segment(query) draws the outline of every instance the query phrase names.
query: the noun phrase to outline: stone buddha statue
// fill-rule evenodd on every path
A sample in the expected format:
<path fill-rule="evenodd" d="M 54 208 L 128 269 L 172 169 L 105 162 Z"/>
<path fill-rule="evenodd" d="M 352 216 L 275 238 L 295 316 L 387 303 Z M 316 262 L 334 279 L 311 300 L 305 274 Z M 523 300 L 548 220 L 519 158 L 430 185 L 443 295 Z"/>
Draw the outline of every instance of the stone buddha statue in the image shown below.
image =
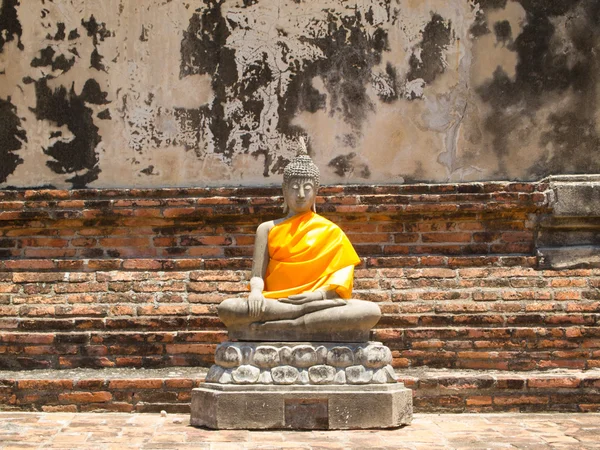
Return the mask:
<path fill-rule="evenodd" d="M 376 304 L 351 298 L 355 265 L 361 261 L 344 232 L 337 225 L 315 213 L 315 203 L 319 182 L 319 170 L 308 155 L 305 143 L 301 138 L 298 154 L 285 168 L 283 176 L 284 218 L 261 223 L 257 228 L 250 284 L 250 292 L 247 298 L 226 299 L 218 307 L 218 315 L 228 329 L 230 338 L 249 341 L 285 341 L 364 342 L 369 339 L 369 331 L 378 321 L 381 315 L 380 308 Z"/>
<path fill-rule="evenodd" d="M 378 304 L 352 299 L 354 268 L 361 261 L 341 228 L 315 213 L 315 201 L 319 184 L 319 173 L 301 140 L 299 153 L 284 169 L 283 190 L 285 218 L 261 223 L 257 228 L 249 294 L 246 298 L 227 299 L 218 306 L 219 318 L 227 325 L 230 340 L 217 345 L 214 363 L 206 375 L 205 383 L 192 391 L 190 424 L 221 429 L 337 429 L 397 427 L 412 420 L 412 392 L 396 381 L 391 350 L 380 342 L 369 341 L 370 330 L 378 321 L 381 315 Z"/>

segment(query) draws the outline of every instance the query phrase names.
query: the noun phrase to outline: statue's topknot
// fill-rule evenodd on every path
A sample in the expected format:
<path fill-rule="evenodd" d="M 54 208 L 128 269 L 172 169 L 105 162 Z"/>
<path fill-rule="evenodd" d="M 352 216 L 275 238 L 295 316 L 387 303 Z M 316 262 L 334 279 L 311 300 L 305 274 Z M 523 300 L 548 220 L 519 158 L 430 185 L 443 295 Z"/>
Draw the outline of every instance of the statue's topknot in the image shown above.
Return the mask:
<path fill-rule="evenodd" d="M 297 155 L 284 169 L 283 174 L 283 184 L 287 185 L 291 179 L 296 177 L 305 178 L 311 178 L 314 182 L 315 186 L 319 186 L 319 179 L 320 173 L 318 167 L 313 162 L 308 153 L 306 144 L 303 137 L 300 137 Z"/>

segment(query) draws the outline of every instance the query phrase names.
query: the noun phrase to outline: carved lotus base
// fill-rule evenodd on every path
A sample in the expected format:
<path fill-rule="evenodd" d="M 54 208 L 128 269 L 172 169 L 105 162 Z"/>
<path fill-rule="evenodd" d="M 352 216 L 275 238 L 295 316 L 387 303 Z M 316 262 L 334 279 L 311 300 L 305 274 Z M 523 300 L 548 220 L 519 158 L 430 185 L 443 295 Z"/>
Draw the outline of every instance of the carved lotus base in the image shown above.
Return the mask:
<path fill-rule="evenodd" d="M 396 376 L 391 365 L 392 357 L 390 349 L 379 342 L 347 343 L 329 343 L 224 342 L 217 347 L 215 355 L 215 363 L 208 372 L 206 382 L 222 384 L 247 385 L 255 384 L 268 385 L 338 385 L 379 384 L 396 383 Z"/>

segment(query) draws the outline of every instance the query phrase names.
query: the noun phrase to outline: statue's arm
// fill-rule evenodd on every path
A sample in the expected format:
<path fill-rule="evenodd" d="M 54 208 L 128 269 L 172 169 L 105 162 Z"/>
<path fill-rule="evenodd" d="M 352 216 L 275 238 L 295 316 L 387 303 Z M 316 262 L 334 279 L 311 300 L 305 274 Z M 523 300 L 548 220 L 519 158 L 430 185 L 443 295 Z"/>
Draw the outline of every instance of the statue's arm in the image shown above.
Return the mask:
<path fill-rule="evenodd" d="M 300 294 L 292 295 L 284 299 L 279 299 L 282 303 L 303 304 L 317 301 L 328 300 L 339 300 L 344 301 L 337 291 L 338 285 L 334 284 L 322 286 L 314 291 L 310 292 L 311 291 L 304 292 Z M 341 269 L 334 273 L 331 279 L 336 280 L 336 275 L 340 274 L 340 278 L 346 278 L 348 270 L 353 270 L 353 267 L 349 267 Z"/>
<path fill-rule="evenodd" d="M 258 226 L 255 237 L 252 271 L 251 274 L 252 277 L 259 277 L 264 280 L 269 262 L 268 241 L 268 234 L 274 225 L 273 221 L 262 223 Z"/>
<path fill-rule="evenodd" d="M 269 261 L 268 244 L 268 234 L 273 225 L 273 221 L 260 224 L 257 230 L 255 238 L 253 261 L 250 284 L 250 293 L 248 297 L 248 310 L 250 317 L 258 318 L 263 314 L 266 308 L 266 301 L 262 293 L 264 289 L 264 279 Z"/>

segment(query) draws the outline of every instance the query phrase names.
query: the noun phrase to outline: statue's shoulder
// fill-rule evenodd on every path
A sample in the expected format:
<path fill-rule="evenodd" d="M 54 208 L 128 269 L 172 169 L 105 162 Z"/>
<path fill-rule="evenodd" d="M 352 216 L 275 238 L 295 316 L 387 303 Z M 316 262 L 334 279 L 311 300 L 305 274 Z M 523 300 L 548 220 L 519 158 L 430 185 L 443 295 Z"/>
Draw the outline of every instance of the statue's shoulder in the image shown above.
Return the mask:
<path fill-rule="evenodd" d="M 261 223 L 257 228 L 256 234 L 259 235 L 268 235 L 269 231 L 281 220 L 272 220 Z"/>
<path fill-rule="evenodd" d="M 334 222 L 318 214 L 314 214 L 313 217 L 313 222 L 319 226 L 325 227 L 329 229 L 333 229 L 338 230 L 338 231 L 343 233 L 342 229 Z"/>

